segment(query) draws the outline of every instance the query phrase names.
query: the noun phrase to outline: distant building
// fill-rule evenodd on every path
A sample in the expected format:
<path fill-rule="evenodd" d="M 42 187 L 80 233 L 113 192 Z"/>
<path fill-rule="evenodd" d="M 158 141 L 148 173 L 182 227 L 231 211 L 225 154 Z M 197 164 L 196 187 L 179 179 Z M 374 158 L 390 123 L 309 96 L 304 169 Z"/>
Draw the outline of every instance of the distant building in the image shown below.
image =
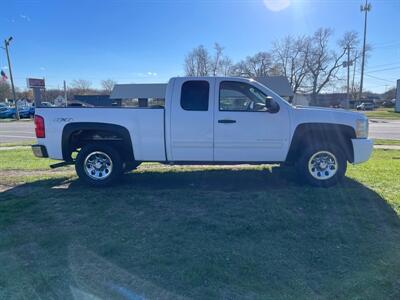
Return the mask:
<path fill-rule="evenodd" d="M 121 106 L 120 100 L 110 98 L 110 95 L 74 95 L 74 101 L 70 101 L 68 102 L 68 106 L 76 106 L 81 105 L 79 106 L 99 107 L 104 107 Z"/>
<path fill-rule="evenodd" d="M 66 101 L 65 100 L 63 96 L 59 95 L 54 99 L 54 101 L 53 102 L 55 106 L 62 107 L 60 106 L 65 106 Z"/>
<path fill-rule="evenodd" d="M 266 76 L 262 77 L 257 77 L 253 79 L 264 85 L 273 91 L 280 96 L 291 102 L 294 96 L 293 90 L 292 89 L 288 80 L 285 76 Z"/>

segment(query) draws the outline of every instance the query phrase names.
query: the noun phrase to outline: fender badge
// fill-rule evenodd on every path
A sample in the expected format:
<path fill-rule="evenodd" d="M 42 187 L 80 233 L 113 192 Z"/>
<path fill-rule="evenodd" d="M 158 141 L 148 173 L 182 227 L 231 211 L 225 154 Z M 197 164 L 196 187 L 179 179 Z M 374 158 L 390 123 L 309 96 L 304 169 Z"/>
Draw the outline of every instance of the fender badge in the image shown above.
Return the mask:
<path fill-rule="evenodd" d="M 52 121 L 60 123 L 63 122 L 70 122 L 74 119 L 72 118 L 66 118 L 68 117 L 64 118 L 60 117 L 61 118 L 56 118 Z"/>

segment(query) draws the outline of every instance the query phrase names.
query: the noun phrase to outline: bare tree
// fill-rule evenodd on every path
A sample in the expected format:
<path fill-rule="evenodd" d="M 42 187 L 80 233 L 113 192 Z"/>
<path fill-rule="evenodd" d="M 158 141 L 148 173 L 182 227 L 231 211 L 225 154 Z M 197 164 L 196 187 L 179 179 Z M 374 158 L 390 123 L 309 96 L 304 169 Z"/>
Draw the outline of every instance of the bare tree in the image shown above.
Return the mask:
<path fill-rule="evenodd" d="M 215 43 L 214 46 L 215 53 L 212 61 L 211 68 L 212 68 L 211 72 L 213 76 L 217 76 L 219 73 L 221 69 L 221 61 L 223 58 L 223 50 L 224 48 L 217 43 Z"/>
<path fill-rule="evenodd" d="M 73 80 L 71 86 L 75 93 L 78 94 L 87 94 L 90 90 L 90 88 L 92 84 L 90 81 L 83 79 L 76 79 L 78 80 Z"/>
<path fill-rule="evenodd" d="M 24 89 L 24 90 L 16 92 L 17 98 L 20 99 L 33 99 L 33 91 L 30 89 Z"/>
<path fill-rule="evenodd" d="M 220 74 L 224 76 L 228 76 L 233 75 L 233 64 L 232 60 L 228 57 L 227 58 L 226 56 L 222 58 L 219 63 L 219 68 Z"/>
<path fill-rule="evenodd" d="M 211 61 L 210 56 L 206 48 L 202 45 L 201 45 L 196 48 L 195 48 L 186 56 L 185 61 L 185 72 L 187 76 L 208 76 L 212 62 Z"/>
<path fill-rule="evenodd" d="M 307 61 L 308 77 L 311 94 L 311 104 L 316 105 L 317 103 L 317 96 L 332 80 L 336 78 L 336 75 L 339 69 L 342 65 L 342 59 L 346 53 L 346 49 L 341 49 L 337 52 L 331 51 L 329 48 L 329 40 L 332 34 L 332 30 L 327 28 L 319 28 L 314 34 L 311 40 L 310 52 Z"/>
<path fill-rule="evenodd" d="M 116 83 L 117 82 L 111 79 L 101 80 L 101 85 L 103 89 L 106 93 L 111 94 L 111 92 L 113 88 Z"/>
<path fill-rule="evenodd" d="M 272 59 L 271 54 L 267 52 L 259 52 L 253 56 L 249 56 L 245 59 L 236 64 L 233 68 L 233 73 L 238 76 L 251 77 L 249 78 L 256 77 L 261 77 L 270 75 L 271 71 L 273 70 Z"/>
<path fill-rule="evenodd" d="M 389 100 L 395 99 L 396 97 L 396 87 L 392 87 L 383 94 L 384 99 Z"/>
<path fill-rule="evenodd" d="M 9 83 L 5 81 L 0 81 L 0 101 L 5 101 L 6 97 L 7 99 L 11 97 L 11 88 Z"/>
<path fill-rule="evenodd" d="M 310 48 L 311 42 L 310 38 L 303 36 L 295 38 L 291 36 L 287 36 L 287 37 L 274 43 L 272 52 L 273 54 L 273 59 L 277 74 L 281 74 L 287 78 L 291 86 L 294 93 L 296 93 L 301 88 L 308 71 L 307 66 L 307 61 L 309 57 Z"/>

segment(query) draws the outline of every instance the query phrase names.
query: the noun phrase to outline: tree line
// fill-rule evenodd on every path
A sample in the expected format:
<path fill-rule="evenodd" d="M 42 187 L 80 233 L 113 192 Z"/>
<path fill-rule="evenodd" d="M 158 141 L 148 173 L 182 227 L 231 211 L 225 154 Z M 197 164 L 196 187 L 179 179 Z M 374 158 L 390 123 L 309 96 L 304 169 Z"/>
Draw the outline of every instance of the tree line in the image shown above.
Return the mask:
<path fill-rule="evenodd" d="M 329 28 L 320 28 L 311 35 L 288 36 L 274 42 L 269 51 L 262 51 L 247 57 L 235 63 L 224 52 L 224 48 L 216 42 L 211 52 L 202 45 L 191 50 L 186 56 L 184 62 L 184 68 L 186 76 L 241 76 L 250 78 L 281 75 L 286 76 L 294 92 L 311 94 L 311 101 L 315 103 L 317 95 L 329 87 L 343 85 L 345 72 L 339 72 L 347 62 L 349 50 L 349 61 L 352 69 L 352 73 L 356 72 L 355 67 L 359 62 L 361 52 L 359 34 L 354 31 L 346 32 L 336 43 L 332 43 L 333 35 L 333 30 Z M 358 83 L 351 79 L 351 93 L 354 99 L 358 91 Z M 370 51 L 370 46 L 365 48 Z"/>

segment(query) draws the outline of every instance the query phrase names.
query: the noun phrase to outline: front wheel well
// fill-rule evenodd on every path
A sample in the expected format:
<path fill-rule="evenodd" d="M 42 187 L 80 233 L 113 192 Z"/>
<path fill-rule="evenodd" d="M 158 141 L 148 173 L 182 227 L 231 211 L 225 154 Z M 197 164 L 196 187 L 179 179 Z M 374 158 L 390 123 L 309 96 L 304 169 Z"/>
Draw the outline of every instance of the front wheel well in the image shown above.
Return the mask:
<path fill-rule="evenodd" d="M 352 162 L 354 161 L 354 154 L 351 139 L 356 137 L 354 128 L 347 125 L 322 123 L 312 123 L 308 124 L 302 124 L 297 127 L 293 135 L 291 145 L 286 160 L 287 163 L 293 163 L 297 161 L 306 147 L 318 145 L 326 145 L 333 144 L 341 149 L 345 155 L 347 161 Z"/>

